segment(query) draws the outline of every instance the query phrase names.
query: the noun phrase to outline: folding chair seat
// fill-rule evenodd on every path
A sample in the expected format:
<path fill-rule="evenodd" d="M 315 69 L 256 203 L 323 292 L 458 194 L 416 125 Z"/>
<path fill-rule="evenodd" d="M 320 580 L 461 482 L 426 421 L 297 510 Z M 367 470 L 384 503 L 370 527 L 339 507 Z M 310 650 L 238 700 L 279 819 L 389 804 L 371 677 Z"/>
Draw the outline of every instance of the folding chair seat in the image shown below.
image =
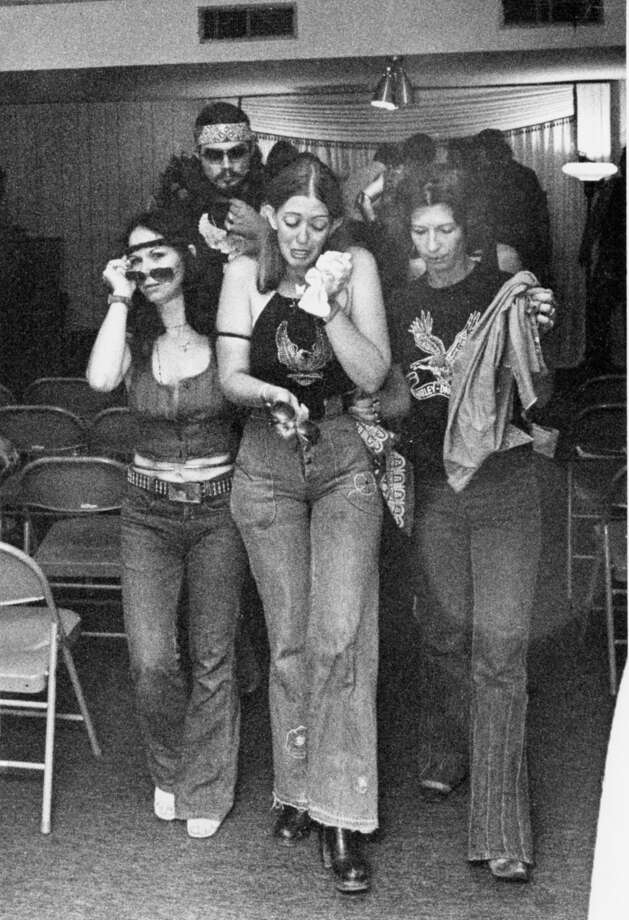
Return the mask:
<path fill-rule="evenodd" d="M 617 470 L 626 463 L 626 403 L 611 403 L 588 406 L 580 411 L 573 422 L 569 437 L 570 445 L 567 473 L 567 593 L 571 602 L 574 596 L 575 562 L 579 560 L 594 561 L 595 551 L 593 547 L 594 525 L 600 519 L 605 503 L 609 486 Z"/>
<path fill-rule="evenodd" d="M 55 593 L 87 595 L 93 603 L 94 592 L 102 599 L 113 592 L 120 594 L 120 506 L 126 486 L 126 465 L 112 459 L 86 456 L 41 458 L 25 465 L 20 477 L 19 502 L 25 513 L 24 547 L 42 567 Z M 34 528 L 33 515 L 44 516 L 47 528 L 40 538 Z M 83 630 L 85 635 L 122 637 L 122 633 Z"/>
<path fill-rule="evenodd" d="M 77 377 L 44 377 L 36 380 L 29 385 L 24 392 L 22 401 L 26 404 L 44 404 L 63 408 L 74 413 L 88 422 L 99 412 L 106 408 L 124 403 L 126 395 L 124 385 L 111 392 L 100 392 L 92 389 L 85 378 Z"/>
<path fill-rule="evenodd" d="M 0 694 L 0 717 L 38 715 L 46 717 L 44 761 L 0 759 L 0 768 L 43 771 L 41 830 L 45 835 L 51 832 L 51 820 L 55 727 L 56 719 L 84 722 L 94 756 L 101 757 L 101 751 L 76 670 L 70 647 L 80 633 L 80 617 L 72 611 L 56 607 L 46 577 L 37 563 L 20 550 L 5 543 L 0 543 Z M 56 708 L 57 671 L 59 650 L 67 670 L 80 712 L 72 713 L 59 713 Z M 35 700 L 29 697 L 43 694 L 45 699 Z"/>
<path fill-rule="evenodd" d="M 131 462 L 135 447 L 138 442 L 138 427 L 135 417 L 127 407 L 113 407 L 102 411 L 95 416 L 90 426 L 88 436 L 89 454 L 96 456 L 110 457 L 125 462 Z"/>

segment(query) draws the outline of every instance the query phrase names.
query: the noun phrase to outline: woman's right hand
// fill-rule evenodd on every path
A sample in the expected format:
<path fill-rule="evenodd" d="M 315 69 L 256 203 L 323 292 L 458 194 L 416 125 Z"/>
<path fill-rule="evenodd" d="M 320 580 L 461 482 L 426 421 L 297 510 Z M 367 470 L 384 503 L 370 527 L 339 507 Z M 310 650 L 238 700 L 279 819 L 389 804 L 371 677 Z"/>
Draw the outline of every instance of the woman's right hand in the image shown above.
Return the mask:
<path fill-rule="evenodd" d="M 290 391 L 284 388 L 270 384 L 264 384 L 261 389 L 260 393 L 260 397 L 263 403 L 266 407 L 270 407 L 277 403 L 284 403 L 290 405 L 297 417 L 301 417 L 305 411 L 305 418 L 308 418 L 308 411 L 306 407 L 301 404 L 295 395 Z"/>
<path fill-rule="evenodd" d="M 102 274 L 103 280 L 111 287 L 112 294 L 127 298 L 132 296 L 136 287 L 135 282 L 129 281 L 126 276 L 126 272 L 129 266 L 125 257 L 110 260 L 107 264 Z"/>

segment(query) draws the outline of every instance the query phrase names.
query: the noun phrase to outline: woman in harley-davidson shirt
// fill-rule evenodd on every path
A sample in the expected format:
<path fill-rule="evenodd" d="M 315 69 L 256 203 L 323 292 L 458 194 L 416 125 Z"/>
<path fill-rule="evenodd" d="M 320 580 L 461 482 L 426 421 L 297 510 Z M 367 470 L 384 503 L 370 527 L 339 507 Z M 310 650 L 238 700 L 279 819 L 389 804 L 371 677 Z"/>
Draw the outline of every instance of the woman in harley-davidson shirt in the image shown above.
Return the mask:
<path fill-rule="evenodd" d="M 416 618 L 421 629 L 423 665 L 420 676 L 419 779 L 423 787 L 445 797 L 469 775 L 470 785 L 468 860 L 484 862 L 495 877 L 511 881 L 526 881 L 533 859 L 525 749 L 527 643 L 540 548 L 540 512 L 530 439 L 523 433 L 518 447 L 490 455 L 463 490 L 455 492 L 447 480 L 443 455 L 454 361 L 483 314 L 510 276 L 500 271 L 494 259 L 471 257 L 468 247 L 471 199 L 463 172 L 437 166 L 400 184 L 398 194 L 416 251 L 426 264 L 425 274 L 391 297 L 389 314 L 395 364 L 388 385 L 379 397 L 384 416 L 406 413 L 405 427 L 417 485 L 412 555 L 416 587 Z M 554 312 L 552 291 L 530 286 L 527 293 L 540 328 L 550 328 Z"/>
<path fill-rule="evenodd" d="M 360 833 L 371 833 L 378 825 L 375 698 L 377 663 L 378 555 L 382 507 L 370 457 L 347 411 L 356 388 L 369 393 L 382 385 L 389 366 L 389 345 L 377 271 L 371 255 L 360 248 L 326 256 L 351 269 L 351 277 L 331 274 L 325 281 L 325 300 L 314 314 L 306 310 L 306 297 L 300 300 L 307 271 L 316 264 L 343 215 L 342 194 L 335 176 L 315 157 L 302 153 L 273 178 L 266 191 L 271 229 L 258 264 L 244 256 L 227 265 L 218 315 L 218 356 L 222 383 L 228 399 L 251 408 L 236 462 L 231 510 L 243 536 L 264 608 L 270 644 L 270 699 L 274 760 L 275 839 L 291 847 L 309 832 L 311 818 L 320 823 L 324 863 L 334 871 L 336 887 L 343 892 L 368 889 L 370 873 L 360 851 Z M 279 401 L 284 423 L 272 426 L 266 408 L 276 412 Z"/>

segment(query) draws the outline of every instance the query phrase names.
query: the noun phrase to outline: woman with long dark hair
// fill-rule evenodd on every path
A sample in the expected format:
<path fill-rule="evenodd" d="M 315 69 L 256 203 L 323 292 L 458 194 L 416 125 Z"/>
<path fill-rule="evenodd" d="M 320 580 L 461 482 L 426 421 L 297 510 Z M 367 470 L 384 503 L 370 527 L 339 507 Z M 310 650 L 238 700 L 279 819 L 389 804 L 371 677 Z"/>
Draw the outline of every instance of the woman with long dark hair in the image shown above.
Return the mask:
<path fill-rule="evenodd" d="M 234 637 L 246 564 L 244 549 L 228 508 L 237 438 L 233 410 L 221 391 L 207 317 L 198 304 L 195 265 L 195 227 L 190 231 L 181 213 L 173 210 L 158 210 L 134 218 L 125 236 L 124 255 L 109 261 L 102 275 L 111 289 L 108 311 L 91 352 L 87 376 L 92 387 L 107 392 L 125 381 L 129 405 L 136 418 L 139 432 L 122 511 L 123 608 L 138 715 L 154 787 L 154 814 L 162 820 L 185 819 L 190 837 L 209 837 L 216 831 L 233 804 L 239 733 L 239 704 L 234 672 Z M 185 581 L 190 684 L 181 660 L 178 607 Z"/>
<path fill-rule="evenodd" d="M 389 366 L 389 345 L 377 271 L 371 254 L 355 246 L 344 252 L 330 250 L 331 238 L 343 220 L 341 187 L 332 172 L 312 154 L 300 154 L 273 177 L 266 187 L 266 213 L 271 226 L 258 262 L 244 256 L 227 265 L 218 315 L 218 356 L 222 384 L 229 399 L 250 409 L 236 463 L 231 509 L 243 537 L 265 611 L 270 647 L 270 699 L 274 764 L 275 839 L 289 847 L 309 833 L 311 819 L 319 823 L 324 863 L 333 870 L 339 891 L 363 891 L 369 887 L 369 870 L 360 850 L 361 836 L 377 828 L 376 691 L 378 622 L 378 554 L 382 507 L 370 457 L 347 410 L 357 391 L 371 392 L 382 385 Z"/>

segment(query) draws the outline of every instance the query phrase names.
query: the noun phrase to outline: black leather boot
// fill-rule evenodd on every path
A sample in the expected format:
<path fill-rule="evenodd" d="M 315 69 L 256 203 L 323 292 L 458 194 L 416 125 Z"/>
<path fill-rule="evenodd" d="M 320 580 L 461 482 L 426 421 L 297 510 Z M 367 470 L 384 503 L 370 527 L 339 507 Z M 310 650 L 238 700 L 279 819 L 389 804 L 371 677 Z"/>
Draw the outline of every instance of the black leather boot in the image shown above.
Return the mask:
<path fill-rule="evenodd" d="M 311 828 L 311 822 L 308 812 L 289 805 L 280 805 L 279 812 L 273 830 L 273 835 L 276 840 L 283 845 L 288 847 L 296 845 L 297 841 L 308 836 Z"/>
<path fill-rule="evenodd" d="M 338 827 L 320 826 L 321 852 L 322 860 L 325 867 L 334 871 L 336 889 L 344 893 L 366 892 L 370 886 L 370 870 L 361 852 L 361 834 L 344 828 Z"/>

